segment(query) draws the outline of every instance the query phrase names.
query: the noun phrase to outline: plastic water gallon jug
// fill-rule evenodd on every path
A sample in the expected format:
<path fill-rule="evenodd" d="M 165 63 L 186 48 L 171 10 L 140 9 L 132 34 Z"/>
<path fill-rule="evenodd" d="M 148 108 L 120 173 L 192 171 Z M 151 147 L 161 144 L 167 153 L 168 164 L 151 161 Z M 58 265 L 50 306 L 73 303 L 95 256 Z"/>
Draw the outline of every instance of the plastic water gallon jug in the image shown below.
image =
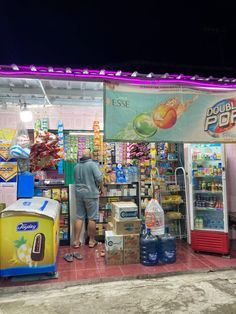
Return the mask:
<path fill-rule="evenodd" d="M 158 239 L 157 237 L 151 234 L 151 230 L 147 228 L 147 232 L 141 236 L 140 245 L 140 259 L 142 264 L 146 266 L 153 266 L 158 264 L 158 250 L 157 252 Z"/>
<path fill-rule="evenodd" d="M 173 263 L 176 262 L 176 238 L 170 234 L 168 233 L 168 229 L 167 232 L 167 233 L 158 237 L 158 255 L 159 259 L 158 263 L 161 264 Z"/>
<path fill-rule="evenodd" d="M 157 200 L 155 199 L 151 199 L 151 200 L 148 204 L 145 210 L 145 220 L 146 228 L 150 228 L 151 230 L 152 235 L 156 235 L 157 236 L 161 235 L 165 233 L 164 213 L 164 212 L 161 206 Z"/>

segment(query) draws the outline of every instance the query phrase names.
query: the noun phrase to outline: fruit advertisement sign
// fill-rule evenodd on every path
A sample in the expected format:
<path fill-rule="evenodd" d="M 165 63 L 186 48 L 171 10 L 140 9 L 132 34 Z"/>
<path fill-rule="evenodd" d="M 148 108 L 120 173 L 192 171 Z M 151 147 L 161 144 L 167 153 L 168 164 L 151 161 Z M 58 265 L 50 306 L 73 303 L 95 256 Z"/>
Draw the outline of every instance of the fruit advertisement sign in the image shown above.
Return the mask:
<path fill-rule="evenodd" d="M 194 143 L 195 142 L 207 143 L 212 142 L 236 142 L 236 90 L 217 89 L 213 90 L 199 88 L 180 86 L 174 86 L 169 87 L 165 86 L 146 87 L 109 83 L 104 84 L 104 110 L 105 132 L 105 139 L 119 141 L 176 142 Z"/>

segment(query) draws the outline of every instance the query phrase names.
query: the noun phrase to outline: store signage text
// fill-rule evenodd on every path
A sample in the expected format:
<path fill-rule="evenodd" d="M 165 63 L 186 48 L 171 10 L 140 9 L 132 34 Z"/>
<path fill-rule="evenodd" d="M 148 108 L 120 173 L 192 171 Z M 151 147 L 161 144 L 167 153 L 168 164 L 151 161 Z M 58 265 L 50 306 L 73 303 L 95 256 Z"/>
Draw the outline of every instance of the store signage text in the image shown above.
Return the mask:
<path fill-rule="evenodd" d="M 236 119 L 236 104 L 235 100 L 224 100 L 219 102 L 212 107 L 208 108 L 206 114 L 205 125 L 204 130 L 207 131 L 211 131 L 215 133 L 221 133 L 227 130 L 232 128 L 234 126 Z"/>
<path fill-rule="evenodd" d="M 127 108 L 129 106 L 129 102 L 127 98 L 122 98 L 124 97 L 120 98 L 112 99 L 112 105 L 116 107 L 123 107 Z"/>
<path fill-rule="evenodd" d="M 36 221 L 34 222 L 22 222 L 18 224 L 17 225 L 17 232 L 26 231 L 33 231 L 38 229 L 38 222 Z"/>

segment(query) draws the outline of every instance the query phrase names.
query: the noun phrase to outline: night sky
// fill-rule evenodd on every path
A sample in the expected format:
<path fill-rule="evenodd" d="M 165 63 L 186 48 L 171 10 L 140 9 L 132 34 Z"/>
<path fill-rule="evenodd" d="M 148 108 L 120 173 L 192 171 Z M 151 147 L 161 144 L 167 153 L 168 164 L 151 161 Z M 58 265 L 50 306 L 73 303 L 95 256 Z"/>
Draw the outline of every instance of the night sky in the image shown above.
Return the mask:
<path fill-rule="evenodd" d="M 82 68 L 103 68 L 116 70 L 160 73 L 189 74 L 236 77 L 236 27 L 234 6 L 222 0 L 219 5 L 214 1 L 172 1 L 150 1 L 146 0 L 134 1 L 105 1 L 99 0 L 69 1 L 44 1 L 48 4 L 43 6 L 41 1 L 8 1 L 2 0 L 1 4 L 0 17 L 0 36 L 1 40 L 0 53 L 0 64 L 37 65 L 68 66 Z"/>

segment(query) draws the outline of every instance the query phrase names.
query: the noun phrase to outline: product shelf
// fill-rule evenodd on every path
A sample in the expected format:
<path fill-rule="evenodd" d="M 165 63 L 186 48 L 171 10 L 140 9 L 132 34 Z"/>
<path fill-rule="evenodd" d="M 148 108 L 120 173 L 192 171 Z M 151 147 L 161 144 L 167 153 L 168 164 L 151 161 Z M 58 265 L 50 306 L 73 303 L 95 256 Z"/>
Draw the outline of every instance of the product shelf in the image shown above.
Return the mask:
<path fill-rule="evenodd" d="M 198 194 L 202 193 L 203 194 L 221 194 L 224 192 L 222 190 L 218 191 L 214 191 L 202 190 L 194 190 L 194 193 Z"/>
<path fill-rule="evenodd" d="M 221 161 L 221 159 L 197 159 L 195 160 L 191 160 L 194 162 L 200 162 L 204 161 L 211 162 L 217 161 Z"/>
<path fill-rule="evenodd" d="M 219 208 L 205 207 L 194 207 L 194 210 L 201 211 L 212 211 L 223 210 L 223 208 Z"/>
<path fill-rule="evenodd" d="M 129 196 L 115 195 L 103 195 L 99 197 L 102 198 L 108 198 L 113 197 L 128 198 L 138 198 L 137 194 L 136 196 L 131 196 L 133 195 Z"/>
<path fill-rule="evenodd" d="M 161 159 L 157 160 L 157 162 L 176 162 L 179 160 L 177 159 Z"/>
<path fill-rule="evenodd" d="M 104 185 L 129 185 L 136 184 L 139 182 L 125 182 L 117 183 L 119 182 L 116 183 L 113 182 L 109 183 L 104 183 Z"/>
<path fill-rule="evenodd" d="M 221 175 L 219 176 L 206 175 L 204 176 L 196 176 L 192 177 L 197 179 L 198 178 L 205 178 L 218 179 L 222 179 L 222 176 Z"/>

